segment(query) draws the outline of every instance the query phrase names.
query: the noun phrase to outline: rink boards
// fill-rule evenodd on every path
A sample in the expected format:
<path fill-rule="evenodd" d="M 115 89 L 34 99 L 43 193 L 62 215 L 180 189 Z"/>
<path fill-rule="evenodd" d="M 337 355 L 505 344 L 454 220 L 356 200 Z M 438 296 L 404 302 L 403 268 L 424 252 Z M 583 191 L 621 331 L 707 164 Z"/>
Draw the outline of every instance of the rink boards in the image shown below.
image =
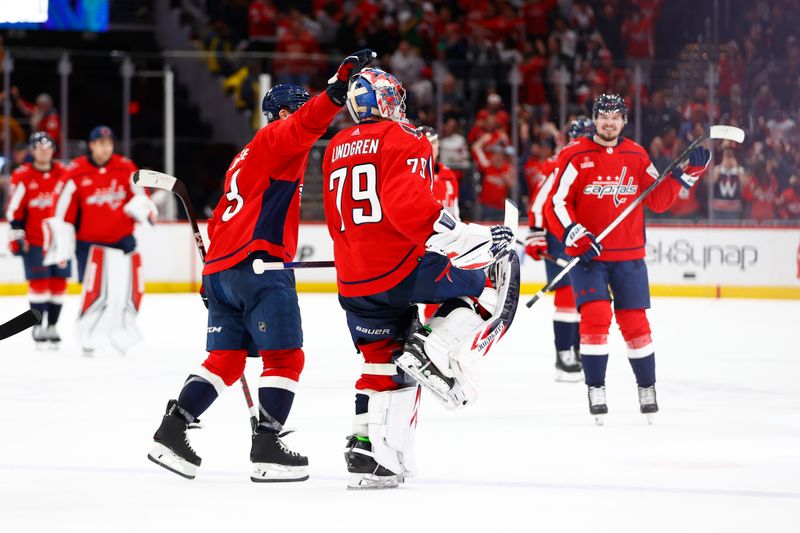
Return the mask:
<path fill-rule="evenodd" d="M 647 229 L 647 260 L 652 293 L 657 296 L 732 297 L 800 299 L 800 228 L 746 228 L 652 225 Z M 195 290 L 199 286 L 201 266 L 188 224 L 183 223 L 163 223 L 153 227 L 138 227 L 136 234 L 143 260 L 147 292 L 182 292 Z M 333 258 L 332 243 L 324 224 L 307 223 L 301 226 L 296 261 L 329 260 Z M 9 254 L 4 245 L 0 254 L 0 294 L 21 294 L 25 292 L 24 274 L 21 260 Z M 335 271 L 329 269 L 305 269 L 296 271 L 299 290 L 313 292 L 335 292 Z M 522 292 L 533 293 L 545 283 L 543 264 L 524 257 L 522 264 Z M 8 223 L 0 224 L 0 242 L 7 242 Z M 70 292 L 76 292 L 78 287 L 71 283 Z"/>

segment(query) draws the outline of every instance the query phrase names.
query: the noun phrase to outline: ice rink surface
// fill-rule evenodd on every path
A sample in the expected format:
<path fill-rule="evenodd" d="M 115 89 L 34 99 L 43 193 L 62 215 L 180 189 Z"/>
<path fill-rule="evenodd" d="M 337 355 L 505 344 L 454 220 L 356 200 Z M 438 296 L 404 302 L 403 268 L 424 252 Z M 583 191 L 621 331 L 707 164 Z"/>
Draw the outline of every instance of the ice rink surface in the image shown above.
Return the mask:
<path fill-rule="evenodd" d="M 651 427 L 639 413 L 635 384 L 617 328 L 613 327 L 607 388 L 610 411 L 602 428 L 588 415 L 585 385 L 554 382 L 550 298 L 519 312 L 507 337 L 480 365 L 480 398 L 476 404 L 459 412 L 449 412 L 425 394 L 416 444 L 420 474 L 395 491 L 347 491 L 342 451 L 351 423 L 354 384 L 361 361 L 351 346 L 342 311 L 332 294 L 300 294 L 305 334 L 306 367 L 288 425 L 299 430 L 285 439 L 290 447 L 309 456 L 311 479 L 303 484 L 255 484 L 250 481 L 248 412 L 238 385 L 226 392 L 201 419 L 204 427 L 189 434 L 203 463 L 196 480 L 187 481 L 149 462 L 146 456 L 168 399 L 176 397 L 185 378 L 204 359 L 205 311 L 196 295 L 146 295 L 139 320 L 146 339 L 124 357 L 109 349 L 89 359 L 81 355 L 70 326 L 77 312 L 78 297 L 68 297 L 60 324 L 64 342 L 60 351 L 35 351 L 29 332 L 0 342 L 0 532 L 52 531 L 284 531 L 455 531 L 695 532 L 800 532 L 800 301 L 655 299 L 650 315 L 656 346 L 660 412 Z M 0 297 L 1 320 L 7 320 L 28 308 L 24 297 Z M 261 362 L 251 358 L 246 371 L 252 388 L 256 388 Z"/>

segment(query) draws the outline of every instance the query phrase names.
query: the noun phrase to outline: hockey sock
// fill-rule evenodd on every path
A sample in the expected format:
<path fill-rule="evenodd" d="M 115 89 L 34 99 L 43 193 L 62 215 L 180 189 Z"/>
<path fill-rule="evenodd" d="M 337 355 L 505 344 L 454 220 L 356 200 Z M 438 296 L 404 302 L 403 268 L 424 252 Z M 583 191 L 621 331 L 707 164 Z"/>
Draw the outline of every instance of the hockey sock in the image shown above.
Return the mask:
<path fill-rule="evenodd" d="M 292 406 L 298 381 L 304 366 L 304 352 L 299 348 L 280 350 L 259 350 L 265 368 L 262 374 L 258 393 L 259 409 L 259 422 L 258 431 L 277 433 L 281 431 L 287 419 Z"/>
<path fill-rule="evenodd" d="M 47 279 L 34 279 L 29 281 L 29 287 L 28 296 L 31 309 L 39 311 L 44 319 L 44 317 L 48 309 L 48 305 L 47 303 L 50 298 L 50 294 Z"/>
<path fill-rule="evenodd" d="M 656 380 L 655 371 L 655 358 L 654 354 L 652 354 L 643 358 L 629 358 L 629 362 L 633 370 L 637 383 L 638 387 L 649 387 L 654 385 Z"/>
<path fill-rule="evenodd" d="M 585 303 L 580 309 L 580 351 L 586 385 L 596 387 L 604 385 L 609 352 L 607 340 L 612 314 L 609 300 L 599 300 Z"/>
<path fill-rule="evenodd" d="M 636 378 L 637 384 L 641 387 L 649 387 L 655 384 L 655 366 L 654 347 L 651 336 L 649 323 L 644 309 L 627 309 L 616 311 L 616 319 L 627 345 L 628 358 Z"/>
<path fill-rule="evenodd" d="M 67 281 L 65 278 L 50 278 L 48 281 L 50 292 L 50 299 L 48 303 L 48 325 L 56 325 L 59 318 L 63 302 L 64 294 L 66 293 Z"/>
<path fill-rule="evenodd" d="M 555 311 L 553 324 L 556 350 L 561 351 L 568 350 L 574 346 L 578 350 L 579 340 L 579 336 L 578 325 L 580 320 L 580 316 L 575 306 L 575 299 L 571 286 L 560 287 L 555 290 L 554 299 Z"/>
<path fill-rule="evenodd" d="M 193 418 L 190 422 L 199 417 L 215 401 L 218 396 L 218 392 L 212 383 L 203 377 L 194 374 L 189 376 L 184 384 L 177 401 L 179 407 Z"/>

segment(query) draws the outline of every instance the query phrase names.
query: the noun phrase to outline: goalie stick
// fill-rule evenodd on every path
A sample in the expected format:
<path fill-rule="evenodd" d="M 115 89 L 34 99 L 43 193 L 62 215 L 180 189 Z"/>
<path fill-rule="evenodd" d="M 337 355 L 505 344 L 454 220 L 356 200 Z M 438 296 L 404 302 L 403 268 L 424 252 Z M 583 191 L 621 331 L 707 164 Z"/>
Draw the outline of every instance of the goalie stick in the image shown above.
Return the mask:
<path fill-rule="evenodd" d="M 192 229 L 196 246 L 203 262 L 205 263 L 206 251 L 202 236 L 200 232 L 195 213 L 185 184 L 176 177 L 150 170 L 139 170 L 134 173 L 132 178 L 134 183 L 139 186 L 159 189 L 172 192 L 180 199 L 186 213 Z M 247 381 L 243 373 L 239 381 L 240 381 L 250 415 L 251 430 L 255 433 L 258 423 L 258 416 Z"/>
<path fill-rule="evenodd" d="M 42 315 L 38 310 L 31 309 L 0 325 L 0 340 L 13 336 L 33 326 L 41 323 Z"/>
<path fill-rule="evenodd" d="M 720 140 L 729 140 L 741 144 L 746 136 L 743 130 L 736 127 L 724 125 L 713 125 L 705 133 L 694 141 L 674 160 L 661 172 L 656 180 L 639 196 L 632 202 L 597 236 L 596 241 L 600 242 L 618 225 L 671 173 L 673 169 L 687 160 L 690 152 L 702 143 L 709 139 Z M 526 303 L 526 307 L 530 308 L 547 292 L 551 290 L 573 268 L 580 262 L 580 257 L 575 257 L 554 277 L 552 281 L 542 288 Z"/>

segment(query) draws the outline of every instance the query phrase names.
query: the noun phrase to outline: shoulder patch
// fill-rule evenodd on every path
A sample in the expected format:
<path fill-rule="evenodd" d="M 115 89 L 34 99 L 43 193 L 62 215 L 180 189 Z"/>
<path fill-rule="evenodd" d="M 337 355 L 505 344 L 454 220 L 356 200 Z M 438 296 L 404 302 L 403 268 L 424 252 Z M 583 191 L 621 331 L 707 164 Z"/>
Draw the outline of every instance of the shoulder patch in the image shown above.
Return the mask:
<path fill-rule="evenodd" d="M 423 135 L 422 132 L 421 132 L 405 123 L 399 122 L 399 125 L 402 130 L 418 139 L 421 139 Z"/>

